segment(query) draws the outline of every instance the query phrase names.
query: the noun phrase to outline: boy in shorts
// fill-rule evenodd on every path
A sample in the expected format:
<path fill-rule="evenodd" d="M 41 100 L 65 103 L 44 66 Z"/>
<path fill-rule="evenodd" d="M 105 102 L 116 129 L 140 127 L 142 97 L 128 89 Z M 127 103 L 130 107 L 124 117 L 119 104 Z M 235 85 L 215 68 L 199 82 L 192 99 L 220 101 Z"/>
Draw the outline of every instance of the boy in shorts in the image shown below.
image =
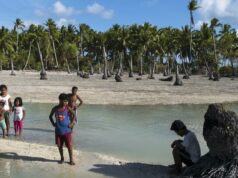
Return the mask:
<path fill-rule="evenodd" d="M 58 147 L 61 158 L 59 162 L 61 165 L 64 161 L 63 150 L 63 145 L 65 144 L 68 150 L 70 161 L 70 165 L 75 165 L 73 158 L 73 149 L 72 130 L 73 126 L 74 128 L 75 120 L 75 116 L 74 112 L 68 105 L 68 95 L 62 92 L 59 96 L 59 104 L 52 108 L 49 118 L 52 124 L 55 128 L 55 141 Z M 55 120 L 54 122 L 53 115 L 55 115 Z"/>
<path fill-rule="evenodd" d="M 173 173 L 177 174 L 181 173 L 182 167 L 182 163 L 183 163 L 188 166 L 191 166 L 199 160 L 201 155 L 201 152 L 198 140 L 197 140 L 196 136 L 192 131 L 188 130 L 184 123 L 183 122 L 179 120 L 175 120 L 172 124 L 170 130 L 171 130 L 177 133 L 180 136 L 185 138 L 182 140 L 175 140 L 171 145 L 171 146 L 173 150 L 172 152 L 175 164 L 171 166 L 170 167 L 174 168 Z"/>

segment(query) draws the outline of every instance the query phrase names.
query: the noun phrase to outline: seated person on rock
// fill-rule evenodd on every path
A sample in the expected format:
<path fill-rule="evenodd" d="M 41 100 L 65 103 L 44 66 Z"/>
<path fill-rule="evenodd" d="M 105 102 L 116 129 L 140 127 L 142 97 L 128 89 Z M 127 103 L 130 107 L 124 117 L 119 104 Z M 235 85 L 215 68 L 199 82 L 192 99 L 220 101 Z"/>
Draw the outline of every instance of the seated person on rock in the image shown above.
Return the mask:
<path fill-rule="evenodd" d="M 173 150 L 172 152 L 175 164 L 169 167 L 175 168 L 173 169 L 174 173 L 181 173 L 182 165 L 183 162 L 186 166 L 191 166 L 195 163 L 200 159 L 201 153 L 199 143 L 194 133 L 187 129 L 187 128 L 183 122 L 179 120 L 175 120 L 172 124 L 170 130 L 174 131 L 180 136 L 185 138 L 182 140 L 175 140 L 171 145 L 171 146 Z"/>

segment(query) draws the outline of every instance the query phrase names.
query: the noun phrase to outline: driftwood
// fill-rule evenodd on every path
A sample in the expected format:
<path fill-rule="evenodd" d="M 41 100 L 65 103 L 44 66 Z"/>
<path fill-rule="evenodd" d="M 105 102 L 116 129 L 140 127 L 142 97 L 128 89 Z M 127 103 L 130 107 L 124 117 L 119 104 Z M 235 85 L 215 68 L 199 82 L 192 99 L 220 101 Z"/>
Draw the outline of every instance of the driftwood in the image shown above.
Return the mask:
<path fill-rule="evenodd" d="M 173 76 L 168 76 L 170 77 L 158 79 L 161 81 L 173 81 Z"/>

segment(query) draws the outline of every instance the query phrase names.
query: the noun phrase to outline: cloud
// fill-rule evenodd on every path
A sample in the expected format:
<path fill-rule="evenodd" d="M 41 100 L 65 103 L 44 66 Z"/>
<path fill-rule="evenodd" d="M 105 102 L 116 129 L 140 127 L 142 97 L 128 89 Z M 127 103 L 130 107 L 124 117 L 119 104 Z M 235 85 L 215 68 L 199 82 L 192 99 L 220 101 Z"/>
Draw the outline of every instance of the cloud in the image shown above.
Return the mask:
<path fill-rule="evenodd" d="M 103 6 L 97 3 L 93 3 L 95 4 L 89 5 L 87 6 L 86 11 L 87 12 L 91 14 L 98 15 L 102 18 L 105 19 L 109 19 L 113 18 L 114 14 L 114 11 L 110 9 L 109 10 L 107 9 Z"/>
<path fill-rule="evenodd" d="M 238 11 L 238 1 L 236 0 L 201 0 L 200 6 L 202 7 L 199 10 L 199 11 L 201 15 L 204 19 L 208 20 L 215 17 L 219 19 L 223 20 L 229 23 L 237 23 L 238 21 L 238 15 L 237 17 Z"/>
<path fill-rule="evenodd" d="M 47 17 L 48 15 L 48 13 L 41 9 L 37 9 L 33 12 L 39 17 Z"/>
<path fill-rule="evenodd" d="M 80 11 L 76 10 L 72 7 L 68 7 L 63 4 L 62 2 L 58 1 L 56 1 L 53 6 L 54 7 L 54 11 L 57 15 L 62 16 L 69 16 L 80 13 Z"/>
<path fill-rule="evenodd" d="M 57 26 L 60 27 L 64 25 L 66 26 L 70 24 L 74 24 L 77 22 L 73 19 L 60 18 L 58 21 L 56 21 Z"/>
<path fill-rule="evenodd" d="M 203 24 L 206 23 L 209 25 L 211 24 L 209 23 L 211 22 L 207 21 L 200 20 L 196 22 L 194 26 L 194 28 L 198 30 L 199 29 L 200 29 Z"/>
<path fill-rule="evenodd" d="M 36 25 L 40 25 L 41 23 L 37 21 L 33 20 L 23 20 L 24 24 L 26 28 L 30 28 L 28 27 L 33 24 Z"/>

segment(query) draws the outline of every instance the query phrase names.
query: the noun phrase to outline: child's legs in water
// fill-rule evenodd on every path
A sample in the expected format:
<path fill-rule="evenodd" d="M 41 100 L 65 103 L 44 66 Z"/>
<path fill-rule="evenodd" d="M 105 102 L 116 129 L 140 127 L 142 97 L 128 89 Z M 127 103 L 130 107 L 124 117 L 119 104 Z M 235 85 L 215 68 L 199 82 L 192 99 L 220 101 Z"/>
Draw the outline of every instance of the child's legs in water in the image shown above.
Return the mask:
<path fill-rule="evenodd" d="M 15 135 L 17 135 L 18 131 L 18 125 L 17 121 L 14 121 L 14 125 Z"/>
<path fill-rule="evenodd" d="M 20 120 L 19 123 L 18 128 L 19 126 L 19 135 L 23 134 L 22 133 L 23 125 L 23 120 Z"/>
<path fill-rule="evenodd" d="M 5 120 L 4 119 L 0 121 L 0 127 L 2 128 L 3 138 L 5 138 L 6 132 L 6 127 Z"/>
<path fill-rule="evenodd" d="M 6 135 L 8 136 L 9 135 L 10 125 L 10 121 L 9 116 L 10 118 L 10 114 L 7 110 L 4 114 L 4 116 L 6 124 L 6 131 L 7 131 Z"/>

